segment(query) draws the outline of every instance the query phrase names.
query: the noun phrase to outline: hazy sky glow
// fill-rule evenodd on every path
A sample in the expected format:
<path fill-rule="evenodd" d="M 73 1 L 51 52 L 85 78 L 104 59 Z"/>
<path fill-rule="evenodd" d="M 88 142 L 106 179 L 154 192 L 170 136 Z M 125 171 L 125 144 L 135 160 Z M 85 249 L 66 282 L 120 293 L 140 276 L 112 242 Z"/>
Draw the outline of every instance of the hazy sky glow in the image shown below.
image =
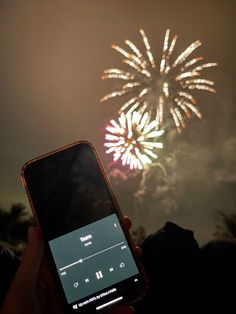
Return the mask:
<path fill-rule="evenodd" d="M 159 169 L 135 178 L 126 178 L 125 183 L 111 177 L 122 208 L 133 217 L 136 225 L 143 221 L 148 232 L 152 232 L 167 220 L 171 220 L 194 230 L 197 238 L 201 242 L 210 238 L 215 229 L 214 212 L 220 210 L 230 212 L 235 211 L 236 165 L 236 111 L 235 24 L 235 15 L 236 3 L 232 0 L 222 1 L 214 0 L 193 2 L 184 0 L 163 2 L 154 0 L 146 1 L 75 1 L 49 0 L 45 1 L 25 0 L 0 1 L 0 65 L 1 155 L 0 206 L 9 207 L 12 202 L 22 202 L 28 204 L 20 182 L 20 171 L 24 162 L 38 155 L 81 139 L 88 139 L 95 144 L 106 167 L 111 161 L 110 156 L 106 156 L 103 144 L 105 129 L 111 118 L 117 118 L 116 111 L 120 106 L 117 99 L 112 102 L 100 104 L 99 99 L 113 89 L 115 82 L 99 80 L 104 68 L 121 67 L 120 55 L 109 48 L 113 42 L 122 46 L 125 39 L 129 39 L 140 47 L 142 45 L 138 29 L 143 28 L 147 35 L 155 58 L 159 60 L 166 28 L 179 35 L 176 47 L 176 56 L 195 40 L 200 39 L 203 44 L 196 52 L 197 55 L 204 55 L 206 61 L 218 61 L 219 67 L 207 71 L 205 76 L 216 81 L 217 95 L 210 95 L 206 92 L 198 93 L 199 108 L 204 118 L 200 121 L 193 116 L 187 128 L 181 135 L 177 135 L 175 129 L 166 136 L 166 144 L 160 159 L 166 166 L 167 176 L 163 178 Z"/>

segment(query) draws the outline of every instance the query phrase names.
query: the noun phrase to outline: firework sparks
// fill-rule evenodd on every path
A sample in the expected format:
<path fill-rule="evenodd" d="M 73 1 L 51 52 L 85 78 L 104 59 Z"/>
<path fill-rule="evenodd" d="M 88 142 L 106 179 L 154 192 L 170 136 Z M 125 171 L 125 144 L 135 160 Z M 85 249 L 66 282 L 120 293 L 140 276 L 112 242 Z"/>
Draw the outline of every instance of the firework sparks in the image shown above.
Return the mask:
<path fill-rule="evenodd" d="M 129 165 L 131 169 L 142 169 L 144 165 L 152 163 L 152 160 L 157 158 L 156 149 L 164 148 L 162 142 L 156 142 L 156 138 L 160 137 L 165 132 L 162 130 L 157 130 L 157 121 L 153 120 L 151 123 L 148 112 L 142 114 L 134 110 L 132 113 L 126 114 L 123 112 L 119 115 L 118 122 L 111 120 L 109 126 L 105 129 L 109 132 L 104 136 L 107 142 L 103 145 L 109 149 L 105 150 L 107 154 L 112 153 L 114 161 L 121 160 L 123 166 Z"/>
<path fill-rule="evenodd" d="M 145 49 L 145 55 L 130 41 L 126 39 L 125 43 L 128 47 L 129 52 L 116 45 L 112 45 L 112 48 L 121 54 L 125 58 L 123 62 L 128 65 L 129 71 L 113 68 L 105 70 L 101 79 L 117 79 L 125 81 L 121 88 L 101 98 L 101 102 L 105 101 L 112 98 L 125 95 L 127 99 L 120 109 L 119 113 L 123 112 L 130 113 L 134 111 L 142 112 L 147 111 L 151 119 L 155 120 L 160 128 L 171 115 L 178 132 L 185 127 L 185 117 L 190 118 L 193 113 L 199 118 L 203 117 L 196 105 L 197 101 L 192 94 L 192 90 L 202 90 L 215 93 L 214 82 L 200 77 L 205 69 L 216 66 L 216 62 L 208 63 L 203 63 L 203 57 L 198 57 L 190 58 L 190 56 L 202 43 L 198 40 L 189 45 L 175 60 L 173 57 L 173 52 L 177 39 L 177 34 L 170 41 L 170 29 L 166 31 L 159 69 L 154 60 L 149 42 L 143 30 L 140 30 Z"/>

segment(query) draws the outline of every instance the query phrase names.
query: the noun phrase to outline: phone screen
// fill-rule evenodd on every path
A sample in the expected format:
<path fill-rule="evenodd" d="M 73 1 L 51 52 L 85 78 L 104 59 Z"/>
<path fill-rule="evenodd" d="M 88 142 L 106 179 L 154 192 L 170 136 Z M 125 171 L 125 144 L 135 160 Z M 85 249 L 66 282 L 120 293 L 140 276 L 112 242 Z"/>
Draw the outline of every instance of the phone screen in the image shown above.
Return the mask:
<path fill-rule="evenodd" d="M 73 312 L 78 309 L 99 311 L 114 303 L 127 302 L 137 297 L 142 292 L 144 280 L 139 264 L 136 259 L 131 248 L 129 238 L 122 228 L 121 215 L 112 191 L 100 163 L 96 152 L 91 144 L 86 142 L 81 142 L 36 159 L 26 164 L 23 170 L 23 180 L 28 192 L 31 203 L 40 225 L 45 239 L 48 244 L 56 275 L 63 292 L 64 301 Z"/>

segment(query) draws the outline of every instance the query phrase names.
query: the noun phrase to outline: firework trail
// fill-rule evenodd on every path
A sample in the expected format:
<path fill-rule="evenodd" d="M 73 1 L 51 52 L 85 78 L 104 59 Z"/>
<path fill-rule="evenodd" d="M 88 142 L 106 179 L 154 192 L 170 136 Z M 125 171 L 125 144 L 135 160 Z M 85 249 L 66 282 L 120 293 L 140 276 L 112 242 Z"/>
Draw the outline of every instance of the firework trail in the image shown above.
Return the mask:
<path fill-rule="evenodd" d="M 116 45 L 112 45 L 112 48 L 121 54 L 124 58 L 123 62 L 128 65 L 128 71 L 115 68 L 108 69 L 103 72 L 102 79 L 118 79 L 124 82 L 119 90 L 114 91 L 101 98 L 101 102 L 106 101 L 115 97 L 126 95 L 127 99 L 118 112 L 126 112 L 130 113 L 134 111 L 148 112 L 151 120 L 156 120 L 159 127 L 164 127 L 162 126 L 171 115 L 178 132 L 185 127 L 185 117 L 190 118 L 191 114 L 195 114 L 199 118 L 203 117 L 196 105 L 197 103 L 196 99 L 192 94 L 192 90 L 202 90 L 214 93 L 216 92 L 213 81 L 201 77 L 203 71 L 208 68 L 216 66 L 216 62 L 208 63 L 203 63 L 203 57 L 198 57 L 190 58 L 190 56 L 202 43 L 198 40 L 189 45 L 175 60 L 173 57 L 173 52 L 177 38 L 177 34 L 170 41 L 170 29 L 166 31 L 160 64 L 157 65 L 152 54 L 150 45 L 144 31 L 140 30 L 145 48 L 145 55 L 130 41 L 126 39 L 125 43 L 128 47 L 128 51 Z"/>
<path fill-rule="evenodd" d="M 163 130 L 157 130 L 157 121 L 148 122 L 150 121 L 148 112 L 142 114 L 134 110 L 132 113 L 128 114 L 121 113 L 118 119 L 118 123 L 114 120 L 110 120 L 110 125 L 105 129 L 109 132 L 104 136 L 107 141 L 104 146 L 108 148 L 105 153 L 113 153 L 113 161 L 122 160 L 122 166 L 129 165 L 131 169 L 142 169 L 144 165 L 152 163 L 152 160 L 157 158 L 156 150 L 163 148 L 163 144 L 161 142 L 157 142 L 156 139 L 161 136 L 164 132 Z"/>

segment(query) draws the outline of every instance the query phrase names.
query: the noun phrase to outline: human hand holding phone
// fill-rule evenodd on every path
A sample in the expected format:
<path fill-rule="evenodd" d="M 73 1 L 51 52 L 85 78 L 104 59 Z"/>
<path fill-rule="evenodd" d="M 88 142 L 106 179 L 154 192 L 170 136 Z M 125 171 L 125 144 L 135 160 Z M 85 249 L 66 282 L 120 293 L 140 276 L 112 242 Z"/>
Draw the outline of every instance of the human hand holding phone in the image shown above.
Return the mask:
<path fill-rule="evenodd" d="M 22 170 L 22 181 L 27 193 L 33 214 L 40 227 L 45 248 L 56 288 L 60 296 L 60 300 L 66 313 L 94 313 L 103 312 L 115 306 L 127 305 L 138 299 L 146 292 L 146 279 L 142 266 L 137 258 L 132 241 L 123 221 L 123 216 L 95 148 L 92 144 L 86 141 L 80 141 L 38 157 L 26 163 Z"/>
<path fill-rule="evenodd" d="M 19 268 L 17 272 L 4 302 L 0 314 L 36 314 L 53 313 L 62 314 L 63 310 L 61 304 L 49 267 L 47 260 L 44 254 L 44 245 L 42 240 L 41 233 L 38 227 L 30 227 L 28 235 L 28 245 Z M 133 313 L 133 309 L 128 306 L 123 306 L 110 310 L 108 314 L 129 314 Z M 123 220 L 126 230 L 130 229 L 131 225 L 131 221 L 125 216 Z M 136 248 L 136 254 L 139 255 L 141 254 L 140 248 Z"/>

